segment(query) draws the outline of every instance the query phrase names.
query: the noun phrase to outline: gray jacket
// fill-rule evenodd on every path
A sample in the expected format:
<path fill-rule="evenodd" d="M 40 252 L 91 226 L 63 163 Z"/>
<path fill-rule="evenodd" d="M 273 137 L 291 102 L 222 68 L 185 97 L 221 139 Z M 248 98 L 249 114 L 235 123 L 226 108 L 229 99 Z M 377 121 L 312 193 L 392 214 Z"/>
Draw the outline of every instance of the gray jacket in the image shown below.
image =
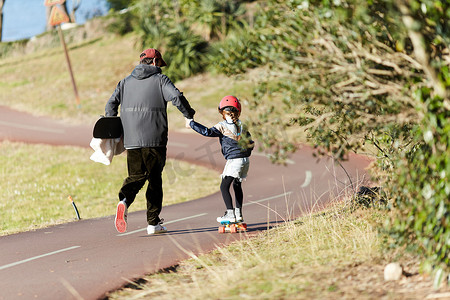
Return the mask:
<path fill-rule="evenodd" d="M 124 145 L 126 149 L 149 147 L 166 147 L 168 138 L 167 102 L 171 101 L 185 117 L 191 119 L 195 113 L 182 93 L 178 90 L 167 76 L 162 74 L 159 67 L 142 64 L 138 64 L 131 74 L 119 82 L 114 92 L 108 101 L 105 107 L 105 116 L 117 116 L 120 105 L 120 115 L 124 132 Z"/>

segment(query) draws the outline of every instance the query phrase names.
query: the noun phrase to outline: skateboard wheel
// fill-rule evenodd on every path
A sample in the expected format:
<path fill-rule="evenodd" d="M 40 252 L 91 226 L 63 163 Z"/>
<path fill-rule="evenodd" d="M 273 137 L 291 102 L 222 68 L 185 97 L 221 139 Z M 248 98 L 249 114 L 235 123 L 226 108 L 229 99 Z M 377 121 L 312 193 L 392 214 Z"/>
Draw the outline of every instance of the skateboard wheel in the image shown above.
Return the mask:
<path fill-rule="evenodd" d="M 225 233 L 225 227 L 224 226 L 220 226 L 218 229 L 218 232 L 221 233 Z"/>
<path fill-rule="evenodd" d="M 230 227 L 230 232 L 233 233 L 237 233 L 237 228 L 235 224 L 232 224 Z"/>
<path fill-rule="evenodd" d="M 241 226 L 243 230 L 247 230 L 247 224 L 246 223 L 242 223 Z"/>

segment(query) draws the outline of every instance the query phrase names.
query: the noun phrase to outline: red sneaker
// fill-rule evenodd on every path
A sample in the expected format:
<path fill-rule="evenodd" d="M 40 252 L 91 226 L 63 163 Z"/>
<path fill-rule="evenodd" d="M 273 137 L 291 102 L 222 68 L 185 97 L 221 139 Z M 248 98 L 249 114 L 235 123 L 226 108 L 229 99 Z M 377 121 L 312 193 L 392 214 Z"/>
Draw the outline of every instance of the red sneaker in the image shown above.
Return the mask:
<path fill-rule="evenodd" d="M 122 233 L 126 232 L 127 224 L 127 206 L 125 202 L 124 201 L 120 201 L 117 206 L 117 208 L 115 220 L 115 226 L 118 232 L 121 233 Z"/>

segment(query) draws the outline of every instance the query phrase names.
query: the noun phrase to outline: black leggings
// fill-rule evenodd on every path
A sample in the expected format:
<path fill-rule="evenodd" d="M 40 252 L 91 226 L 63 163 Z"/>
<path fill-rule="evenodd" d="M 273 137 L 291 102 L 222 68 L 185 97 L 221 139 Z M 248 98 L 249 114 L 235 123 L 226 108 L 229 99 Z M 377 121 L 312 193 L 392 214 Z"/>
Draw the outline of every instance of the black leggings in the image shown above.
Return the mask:
<path fill-rule="evenodd" d="M 230 187 L 233 182 L 233 187 L 235 195 L 236 208 L 242 208 L 243 198 L 243 193 L 241 185 L 241 182 L 236 178 L 229 176 L 225 176 L 222 180 L 220 187 L 221 193 L 227 209 L 233 209 L 233 205 L 232 198 L 230 192 Z"/>

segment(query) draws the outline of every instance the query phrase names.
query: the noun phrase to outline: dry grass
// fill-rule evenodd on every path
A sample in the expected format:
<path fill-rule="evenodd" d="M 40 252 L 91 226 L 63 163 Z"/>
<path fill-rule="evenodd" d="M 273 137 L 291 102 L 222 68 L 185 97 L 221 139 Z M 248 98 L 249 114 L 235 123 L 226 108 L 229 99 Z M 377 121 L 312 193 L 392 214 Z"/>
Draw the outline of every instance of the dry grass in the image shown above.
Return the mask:
<path fill-rule="evenodd" d="M 374 210 L 343 210 L 341 203 L 325 213 L 308 215 L 243 241 L 237 242 L 225 248 L 220 248 L 208 254 L 199 256 L 192 254 L 192 258 L 169 270 L 162 271 L 130 284 L 121 290 L 109 295 L 107 299 L 306 299 L 424 299 L 428 296 L 448 296 L 449 287 L 442 287 L 440 291 L 433 290 L 431 278 L 419 274 L 419 259 L 397 252 L 382 252 L 383 238 L 377 233 L 387 213 Z M 385 282 L 383 276 L 384 266 L 392 260 L 401 262 L 405 271 L 403 278 L 396 282 Z"/>
<path fill-rule="evenodd" d="M 0 86 L 0 104 L 39 115 L 45 115 L 81 123 L 94 120 L 104 112 L 104 106 L 119 80 L 130 72 L 133 66 L 133 58 L 138 57 L 138 50 L 134 49 L 134 38 L 123 39 L 107 36 L 102 38 L 69 46 L 69 54 L 81 102 L 81 108 L 77 108 L 74 93 L 65 58 L 62 48 L 48 49 L 28 55 L 24 58 L 12 58 L 0 60 L 0 68 L 2 75 L 2 82 Z"/>

